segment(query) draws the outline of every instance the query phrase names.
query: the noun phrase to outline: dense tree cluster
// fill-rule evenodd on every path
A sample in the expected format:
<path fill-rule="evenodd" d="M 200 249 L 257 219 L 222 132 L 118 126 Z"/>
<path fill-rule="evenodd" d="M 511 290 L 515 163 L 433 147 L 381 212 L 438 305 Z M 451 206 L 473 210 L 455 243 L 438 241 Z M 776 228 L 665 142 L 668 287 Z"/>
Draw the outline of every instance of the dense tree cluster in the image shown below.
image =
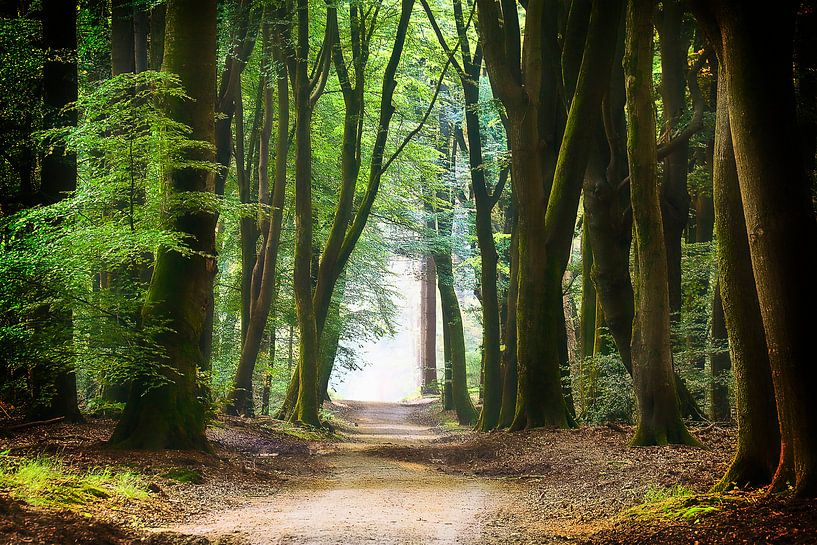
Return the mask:
<path fill-rule="evenodd" d="M 817 11 L 812 1 L 787 1 L 771 7 L 729 0 L 450 0 L 223 0 L 14 0 L 0 2 L 0 373 L 0 407 L 8 418 L 82 419 L 80 408 L 120 414 L 111 442 L 119 447 L 209 449 L 204 430 L 213 411 L 253 417 L 256 411 L 307 426 L 320 426 L 333 375 L 359 366 L 355 345 L 390 333 L 396 306 L 387 281 L 390 255 L 406 255 L 422 265 L 420 373 L 423 393 L 438 393 L 460 422 L 480 430 L 564 427 L 610 419 L 634 420 L 636 445 L 699 444 L 686 428 L 688 419 L 737 420 L 738 454 L 718 487 L 751 484 L 813 497 L 817 488 L 817 375 L 810 350 L 811 312 L 817 304 L 817 223 L 815 219 L 815 152 L 817 148 Z M 437 370 L 437 294 L 441 308 L 442 362 Z"/>

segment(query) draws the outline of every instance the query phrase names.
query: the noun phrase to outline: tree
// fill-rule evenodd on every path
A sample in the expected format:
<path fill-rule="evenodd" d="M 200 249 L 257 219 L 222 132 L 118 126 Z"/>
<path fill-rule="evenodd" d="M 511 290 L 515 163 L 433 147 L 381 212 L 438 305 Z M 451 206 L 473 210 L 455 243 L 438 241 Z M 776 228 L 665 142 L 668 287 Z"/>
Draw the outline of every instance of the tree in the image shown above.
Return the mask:
<path fill-rule="evenodd" d="M 713 189 L 716 227 L 719 246 L 718 260 L 720 280 L 720 290 L 725 324 L 728 331 L 730 353 L 735 376 L 736 418 L 738 425 L 738 441 L 735 457 L 716 488 L 722 491 L 733 485 L 762 487 L 770 483 L 778 464 L 780 448 L 780 435 L 768 352 L 752 266 L 730 128 L 729 99 L 726 74 L 722 69 L 718 75 L 718 93 L 713 176 Z"/>
<path fill-rule="evenodd" d="M 636 249 L 635 286 L 636 313 L 633 327 L 632 350 L 633 376 L 639 411 L 638 425 L 631 443 L 638 445 L 697 444 L 696 440 L 688 432 L 681 418 L 678 399 L 674 385 L 669 326 L 669 304 L 666 257 L 657 180 L 657 155 L 655 139 L 655 117 L 652 99 L 652 12 L 654 5 L 653 0 L 632 0 L 628 3 L 624 64 L 626 87 L 627 135 L 631 196 Z"/>
<path fill-rule="evenodd" d="M 797 2 L 789 1 L 772 11 L 727 0 L 708 3 L 695 2 L 696 12 L 719 56 L 719 66 L 725 71 L 730 125 L 752 263 L 771 367 L 781 433 L 781 453 L 772 488 L 783 490 L 791 483 L 796 495 L 807 497 L 817 494 L 817 399 L 813 394 L 817 384 L 817 369 L 812 365 L 811 316 L 817 302 L 817 288 L 813 281 L 817 268 L 817 231 L 809 184 L 798 145 L 791 145 L 790 136 L 798 134 L 792 67 L 792 50 Z"/>
<path fill-rule="evenodd" d="M 480 79 L 482 64 L 482 47 L 478 42 L 472 50 L 468 34 L 470 19 L 466 21 L 461 0 L 453 0 L 454 17 L 457 29 L 460 58 L 458 62 L 438 26 L 427 0 L 423 0 L 423 5 L 440 43 L 458 73 L 463 92 L 463 102 L 467 141 L 467 150 L 470 169 L 471 185 L 475 200 L 477 241 L 481 260 L 479 287 L 482 310 L 482 379 L 483 405 L 477 428 L 486 432 L 497 426 L 501 404 L 500 332 L 499 299 L 497 284 L 497 268 L 498 256 L 493 236 L 492 211 L 499 199 L 507 179 L 507 169 L 500 177 L 493 189 L 489 188 L 486 178 L 486 170 L 483 157 L 483 138 L 479 115 L 480 93 Z"/>
<path fill-rule="evenodd" d="M 200 201 L 215 191 L 215 172 L 205 164 L 213 162 L 216 52 L 216 1 L 172 0 L 166 6 L 166 29 L 162 70 L 178 75 L 191 100 L 177 99 L 168 101 L 168 112 L 173 119 L 190 126 L 192 137 L 202 142 L 201 146 L 188 150 L 187 163 L 177 166 L 167 175 L 168 206 L 166 221 L 170 227 L 186 236 L 190 252 L 159 248 L 142 315 L 144 324 L 164 327 L 153 340 L 165 349 L 166 359 L 157 363 L 166 379 L 166 384 L 146 390 L 143 377 L 135 377 L 125 411 L 111 439 L 112 444 L 122 447 L 155 449 L 170 448 L 208 450 L 209 446 L 205 436 L 206 414 L 197 373 L 205 360 L 199 343 L 206 319 L 207 302 L 212 295 L 210 269 L 215 243 L 215 214 Z"/>
<path fill-rule="evenodd" d="M 50 128 L 76 124 L 76 113 L 68 107 L 76 100 L 78 91 L 76 55 L 77 47 L 76 26 L 77 8 L 76 1 L 46 0 L 42 6 L 43 40 L 48 56 L 43 67 L 43 103 L 46 125 Z M 70 421 L 81 421 L 82 417 L 77 405 L 76 377 L 70 361 L 42 362 L 32 370 L 35 392 L 35 415 L 40 418 L 63 417 Z M 67 152 L 62 145 L 56 145 L 42 158 L 40 177 L 39 202 L 44 205 L 52 204 L 67 197 L 69 193 L 76 189 L 77 175 L 76 154 Z M 42 308 L 37 311 L 38 321 L 46 325 L 47 329 L 57 332 L 53 342 L 63 344 L 70 354 L 73 331 L 72 312 L 63 302 L 50 308 Z M 67 115 L 62 111 L 69 108 Z"/>
<path fill-rule="evenodd" d="M 252 271 L 252 282 L 250 288 L 249 316 L 242 330 L 244 334 L 240 360 L 237 368 L 229 401 L 225 409 L 228 413 L 253 415 L 252 375 L 261 346 L 268 318 L 273 304 L 278 253 L 283 223 L 283 215 L 286 192 L 287 170 L 289 143 L 289 92 L 284 45 L 288 39 L 288 23 L 276 23 L 274 45 L 270 44 L 271 22 L 265 21 L 264 35 L 265 55 L 272 57 L 278 97 L 278 114 L 277 139 L 275 155 L 275 176 L 270 198 L 267 161 L 273 114 L 273 92 L 270 84 L 265 82 L 264 101 L 264 118 L 259 151 L 259 202 L 269 205 L 270 218 L 266 218 L 267 210 L 261 210 L 262 217 L 261 226 L 265 227 L 261 247 Z M 274 13 L 277 18 L 285 20 L 285 13 Z M 273 66 L 268 66 L 269 70 L 273 71 Z"/>
<path fill-rule="evenodd" d="M 601 100 L 610 72 L 621 5 L 615 2 L 594 3 L 579 79 L 562 139 L 563 102 L 558 87 L 549 83 L 560 79 L 555 19 L 556 2 L 536 1 L 528 3 L 524 48 L 521 43 L 519 22 L 515 4 L 498 4 L 491 0 L 477 1 L 480 18 L 479 28 L 487 66 L 497 95 L 504 104 L 509 120 L 509 145 L 512 155 L 512 178 L 518 206 L 518 234 L 519 270 L 517 304 L 517 355 L 518 389 L 513 429 L 544 426 L 567 427 L 569 415 L 562 392 L 561 361 L 566 353 L 561 279 L 567 264 L 586 161 L 586 154 L 580 151 L 590 140 L 589 121 L 599 114 Z"/>

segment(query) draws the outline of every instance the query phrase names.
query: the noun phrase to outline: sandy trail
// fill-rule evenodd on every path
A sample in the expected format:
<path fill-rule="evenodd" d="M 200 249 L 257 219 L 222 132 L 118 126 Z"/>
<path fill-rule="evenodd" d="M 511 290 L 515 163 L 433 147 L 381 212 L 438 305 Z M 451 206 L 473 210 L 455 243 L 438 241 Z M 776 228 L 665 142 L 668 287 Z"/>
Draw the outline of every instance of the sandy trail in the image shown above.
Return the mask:
<path fill-rule="evenodd" d="M 462 544 L 508 543 L 515 540 L 498 525 L 490 524 L 499 508 L 515 499 L 517 491 L 511 484 L 497 480 L 446 475 L 423 465 L 399 461 L 374 455 L 370 450 L 388 444 L 406 446 L 419 445 L 439 437 L 431 428 L 414 423 L 423 405 L 374 403 L 345 401 L 346 419 L 357 424 L 350 434 L 350 441 L 329 447 L 324 460 L 332 469 L 325 477 L 307 479 L 273 496 L 258 498 L 242 508 L 213 513 L 194 524 L 179 526 L 173 530 L 189 534 L 206 536 L 216 541 L 225 536 L 238 537 L 253 545 L 296 544 Z"/>

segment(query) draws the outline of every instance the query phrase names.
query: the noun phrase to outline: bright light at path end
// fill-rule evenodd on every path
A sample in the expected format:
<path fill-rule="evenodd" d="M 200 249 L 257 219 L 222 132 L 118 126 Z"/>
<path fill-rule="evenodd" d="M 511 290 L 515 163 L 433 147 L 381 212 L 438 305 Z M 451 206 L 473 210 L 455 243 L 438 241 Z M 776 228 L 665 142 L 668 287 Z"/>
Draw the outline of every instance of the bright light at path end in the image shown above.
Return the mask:
<path fill-rule="evenodd" d="M 390 264 L 390 269 L 394 275 L 389 279 L 395 291 L 402 296 L 395 301 L 397 308 L 397 315 L 395 321 L 395 336 L 384 337 L 377 341 L 365 343 L 360 350 L 361 359 L 367 364 L 362 370 L 345 373 L 340 383 L 333 377 L 332 386 L 338 399 L 395 402 L 416 394 L 419 390 L 418 350 L 419 336 L 420 284 L 413 262 L 405 258 L 394 258 Z"/>

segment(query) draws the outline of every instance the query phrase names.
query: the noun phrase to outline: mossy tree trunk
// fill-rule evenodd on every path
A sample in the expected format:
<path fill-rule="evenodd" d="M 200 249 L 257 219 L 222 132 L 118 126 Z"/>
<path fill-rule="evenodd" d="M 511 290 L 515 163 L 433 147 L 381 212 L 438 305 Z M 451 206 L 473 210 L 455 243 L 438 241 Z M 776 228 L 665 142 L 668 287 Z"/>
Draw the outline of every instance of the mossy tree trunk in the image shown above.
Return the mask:
<path fill-rule="evenodd" d="M 517 355 L 518 389 L 513 429 L 545 426 L 566 427 L 570 420 L 561 387 L 561 361 L 566 353 L 561 280 L 567 263 L 587 155 L 577 151 L 589 141 L 588 121 L 598 113 L 612 62 L 620 5 L 616 2 L 594 3 L 595 23 L 592 15 L 586 44 L 575 97 L 572 102 L 565 133 L 562 139 L 563 109 L 562 92 L 548 80 L 561 80 L 559 65 L 560 52 L 556 42 L 555 3 L 545 1 L 529 2 L 526 17 L 524 50 L 520 41 L 519 22 L 516 10 L 484 0 L 478 2 L 480 14 L 480 31 L 487 65 L 497 93 L 508 113 L 513 182 L 519 205 L 518 241 L 519 265 L 517 308 Z"/>
<path fill-rule="evenodd" d="M 780 448 L 780 438 L 774 389 L 761 312 L 752 265 L 730 127 L 729 98 L 725 71 L 720 70 L 718 76 L 718 95 L 716 116 L 713 186 L 716 229 L 719 243 L 718 260 L 720 280 L 720 292 L 725 323 L 728 331 L 730 352 L 735 378 L 735 413 L 738 426 L 738 439 L 735 457 L 716 488 L 723 490 L 733 485 L 762 487 L 770 483 L 778 465 Z"/>
<path fill-rule="evenodd" d="M 136 377 L 123 415 L 110 441 L 119 447 L 154 449 L 210 449 L 205 436 L 206 412 L 202 399 L 205 388 L 197 381 L 197 373 L 203 362 L 200 341 L 206 318 L 207 300 L 212 297 L 211 266 L 215 249 L 215 216 L 211 210 L 186 208 L 169 211 L 169 227 L 187 236 L 192 253 L 187 255 L 165 248 L 159 249 L 142 316 L 144 324 L 164 327 L 153 339 L 165 350 L 167 358 L 159 363 L 166 367 L 159 369 L 169 381 L 161 386 L 146 389 L 145 377 Z M 214 144 L 216 47 L 216 0 L 172 0 L 167 5 L 163 70 L 177 74 L 192 100 L 175 100 L 167 102 L 168 113 L 175 120 L 189 125 L 192 129 L 191 138 Z M 214 193 L 216 177 L 212 171 L 196 168 L 178 168 L 169 173 L 166 190 L 171 194 L 194 193 Z M 213 162 L 214 155 L 210 148 L 187 152 L 190 159 Z"/>
<path fill-rule="evenodd" d="M 467 381 L 465 341 L 461 311 L 455 287 L 452 252 L 452 240 L 454 216 L 454 207 L 453 188 L 437 191 L 437 201 L 441 209 L 437 212 L 437 239 L 434 246 L 433 255 L 437 276 L 444 331 L 445 382 L 443 391 L 445 408 L 449 408 L 449 401 L 456 413 L 459 423 L 463 425 L 471 425 L 475 423 L 478 415 L 470 397 Z M 445 140 L 440 147 L 443 156 L 444 176 L 453 179 L 457 150 L 457 144 L 452 128 L 441 121 L 442 136 Z"/>
<path fill-rule="evenodd" d="M 320 426 L 318 394 L 319 372 L 319 343 L 312 294 L 312 262 L 313 242 L 312 238 L 313 224 L 312 201 L 312 158 L 311 125 L 314 104 L 311 98 L 311 82 L 308 75 L 309 47 L 309 9 L 308 0 L 298 0 L 296 8 L 297 14 L 297 41 L 294 90 L 296 108 L 295 211 L 295 225 L 294 290 L 300 341 L 298 367 L 298 393 L 289 419 L 297 423 L 316 427 Z"/>
<path fill-rule="evenodd" d="M 670 314 L 667 277 L 667 268 L 657 175 L 657 155 L 655 137 L 655 116 L 652 98 L 652 56 L 654 0 L 631 0 L 628 4 L 624 64 L 626 87 L 627 135 L 631 196 L 636 254 L 635 273 L 635 294 L 636 314 L 634 319 L 632 345 L 633 377 L 638 405 L 638 425 L 631 443 L 637 445 L 692 444 L 698 443 L 688 432 L 682 420 L 675 385 L 670 344 Z"/>
<path fill-rule="evenodd" d="M 338 73 L 347 110 L 344 122 L 344 141 L 342 152 L 343 176 L 339 201 L 329 238 L 320 259 L 315 265 L 316 284 L 313 295 L 313 303 L 318 339 L 321 336 L 337 281 L 345 267 L 367 223 L 385 170 L 392 161 L 384 158 L 390 123 L 395 110 L 392 102 L 397 84 L 396 73 L 403 51 L 414 0 L 401 0 L 401 11 L 394 42 L 384 73 L 381 95 L 378 129 L 372 149 L 367 188 L 353 216 L 352 209 L 357 178 L 360 167 L 360 149 L 363 113 L 363 98 L 368 44 L 362 42 L 370 38 L 362 27 L 362 17 L 356 5 L 349 6 L 356 36 L 355 54 L 352 62 L 355 74 L 353 87 L 342 53 L 338 32 L 337 17 L 334 7 L 329 7 L 320 69 L 316 70 L 312 96 L 313 102 L 322 94 L 332 60 Z M 295 396 L 300 388 L 300 372 L 291 379 L 279 416 L 287 417 L 291 414 Z M 330 377 L 320 377 L 320 381 L 328 381 Z M 331 373 L 331 367 L 325 371 Z"/>
<path fill-rule="evenodd" d="M 797 496 L 810 497 L 817 495 L 817 370 L 813 363 L 813 315 L 817 302 L 817 231 L 809 184 L 798 145 L 792 145 L 791 136 L 798 134 L 792 64 L 792 50 L 797 2 L 789 1 L 770 10 L 761 5 L 723 0 L 710 3 L 696 2 L 697 13 L 718 50 L 721 70 L 725 71 L 731 132 L 750 252 L 771 367 L 781 433 L 781 456 L 772 487 L 783 491 L 791 484 Z"/>

